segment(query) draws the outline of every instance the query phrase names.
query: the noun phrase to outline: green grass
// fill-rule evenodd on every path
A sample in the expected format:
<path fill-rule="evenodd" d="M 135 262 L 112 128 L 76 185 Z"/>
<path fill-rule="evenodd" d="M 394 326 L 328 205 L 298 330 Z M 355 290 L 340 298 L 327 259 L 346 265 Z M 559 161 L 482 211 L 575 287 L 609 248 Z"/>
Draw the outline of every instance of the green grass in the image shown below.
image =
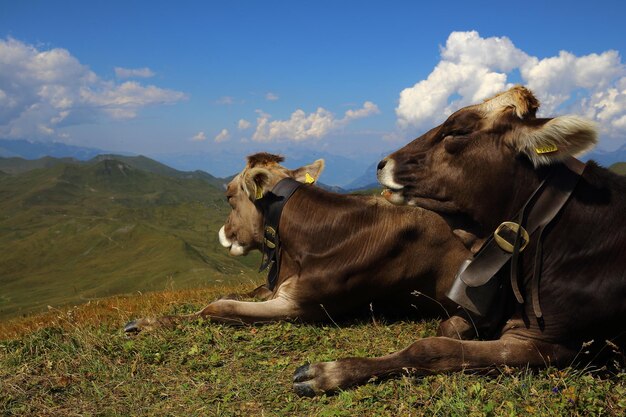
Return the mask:
<path fill-rule="evenodd" d="M 292 392 L 291 379 L 294 369 L 304 363 L 345 357 L 382 355 L 403 348 L 418 338 L 434 334 L 437 323 L 404 321 L 389 323 L 378 316 L 376 322 L 359 320 L 337 326 L 294 323 L 281 323 L 255 327 L 230 327 L 218 324 L 197 322 L 177 329 L 165 330 L 128 337 L 119 330 L 126 320 L 140 313 L 165 313 L 193 311 L 204 305 L 204 299 L 218 294 L 208 289 L 199 294 L 187 293 L 176 302 L 166 293 L 147 296 L 113 299 L 97 307 L 93 305 L 52 312 L 38 319 L 45 327 L 6 338 L 0 326 L 0 415 L 129 415 L 276 416 L 528 416 L 597 415 L 622 416 L 626 411 L 626 373 L 601 378 L 593 372 L 572 369 L 558 370 L 551 368 L 539 371 L 503 369 L 492 377 L 460 373 L 422 377 L 405 374 L 393 379 L 374 381 L 364 386 L 313 399 L 299 398 Z"/>
<path fill-rule="evenodd" d="M 200 178 L 170 177 L 135 168 L 121 161 L 103 160 L 88 164 L 74 164 L 60 163 L 48 168 L 36 169 L 17 175 L 0 177 L 0 276 L 0 319 L 42 311 L 48 307 L 81 303 L 102 297 L 139 291 L 188 288 L 226 283 L 257 281 L 260 277 L 256 270 L 259 264 L 259 255 L 233 259 L 218 243 L 217 232 L 230 212 L 221 190 Z"/>

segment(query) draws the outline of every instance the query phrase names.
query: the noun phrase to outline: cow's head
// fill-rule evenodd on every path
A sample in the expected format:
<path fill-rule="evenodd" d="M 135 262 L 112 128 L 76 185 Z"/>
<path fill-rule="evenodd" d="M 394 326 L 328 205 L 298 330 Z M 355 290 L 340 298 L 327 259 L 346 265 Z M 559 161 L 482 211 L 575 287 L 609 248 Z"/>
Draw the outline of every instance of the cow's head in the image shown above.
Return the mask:
<path fill-rule="evenodd" d="M 224 225 L 219 232 L 220 244 L 229 249 L 231 256 L 246 255 L 251 250 L 261 248 L 263 236 L 263 218 L 253 201 L 261 198 L 275 186 L 280 180 L 289 177 L 304 183 L 312 182 L 318 178 L 324 167 L 324 161 L 320 159 L 311 164 L 294 170 L 290 170 L 280 165 L 284 158 L 280 156 L 264 153 L 258 153 L 248 157 L 248 162 L 244 170 L 234 177 L 227 187 L 226 192 L 226 198 L 232 209 Z"/>
<path fill-rule="evenodd" d="M 514 195 L 527 193 L 524 187 L 531 186 L 529 177 L 541 175 L 543 167 L 588 150 L 596 143 L 597 135 L 594 124 L 576 116 L 564 116 L 552 118 L 537 118 L 538 101 L 528 89 L 517 86 L 482 103 L 463 108 L 454 113 L 444 122 L 381 161 L 378 167 L 378 181 L 387 188 L 383 193 L 391 203 L 416 205 L 445 214 L 456 214 L 467 216 L 479 225 L 491 227 L 490 217 L 507 215 Z"/>

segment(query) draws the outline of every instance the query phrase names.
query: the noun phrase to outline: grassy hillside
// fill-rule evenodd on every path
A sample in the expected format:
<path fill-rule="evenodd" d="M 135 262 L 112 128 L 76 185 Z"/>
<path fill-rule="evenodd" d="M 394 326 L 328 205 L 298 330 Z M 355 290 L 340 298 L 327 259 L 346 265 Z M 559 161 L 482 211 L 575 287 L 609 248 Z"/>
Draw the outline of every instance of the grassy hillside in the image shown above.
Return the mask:
<path fill-rule="evenodd" d="M 226 282 L 263 279 L 255 272 L 259 257 L 231 258 L 217 241 L 217 232 L 229 212 L 221 190 L 212 186 L 203 179 L 174 177 L 157 174 L 136 168 L 119 160 L 103 159 L 87 164 L 59 163 L 49 168 L 36 169 L 17 175 L 0 177 L 0 244 L 4 249 L 0 254 L 0 318 L 42 310 L 49 306 L 81 303 L 96 298 L 116 294 L 172 288 L 187 288 Z"/>
<path fill-rule="evenodd" d="M 434 334 L 437 322 L 387 322 L 381 317 L 324 325 L 281 323 L 256 327 L 231 327 L 210 323 L 192 323 L 177 329 L 164 330 L 127 337 L 120 328 L 131 317 L 194 311 L 218 295 L 243 289 L 237 286 L 194 291 L 153 293 L 129 297 L 116 297 L 73 308 L 51 311 L 41 316 L 0 322 L 0 415 L 123 415 L 246 416 L 399 416 L 620 416 L 626 415 L 626 375 L 623 370 L 600 374 L 596 371 L 548 368 L 537 372 L 504 368 L 491 376 L 456 374 L 419 377 L 406 373 L 394 379 L 375 381 L 365 386 L 318 398 L 298 398 L 291 389 L 292 372 L 303 363 L 353 356 L 381 355 L 403 348 L 418 338 Z"/>
<path fill-rule="evenodd" d="M 81 163 L 73 158 L 63 158 L 45 157 L 33 160 L 29 160 L 18 157 L 12 157 L 8 158 L 0 157 L 0 170 L 10 174 L 18 174 L 37 169 L 49 168 L 62 163 Z"/>
<path fill-rule="evenodd" d="M 191 179 L 201 179 L 218 188 L 221 189 L 228 180 L 215 177 L 203 171 L 180 171 L 144 156 L 129 156 L 106 154 L 102 154 L 97 156 L 86 162 L 71 158 L 56 158 L 47 156 L 39 159 L 31 160 L 15 157 L 8 158 L 0 157 L 0 171 L 11 174 L 18 174 L 30 171 L 35 169 L 50 168 L 60 164 L 71 164 L 92 165 L 98 162 L 106 160 L 117 160 L 139 170 L 172 178 Z"/>
<path fill-rule="evenodd" d="M 110 159 L 114 159 L 125 163 L 134 168 L 156 174 L 173 178 L 188 179 L 202 179 L 222 191 L 224 184 L 228 184 L 229 180 L 215 177 L 206 172 L 200 170 L 192 171 L 180 171 L 166 165 L 144 156 L 133 156 L 107 155 L 99 155 L 91 160 L 90 163 Z"/>
<path fill-rule="evenodd" d="M 626 175 L 626 162 L 619 162 L 610 166 L 609 169 L 621 175 Z"/>

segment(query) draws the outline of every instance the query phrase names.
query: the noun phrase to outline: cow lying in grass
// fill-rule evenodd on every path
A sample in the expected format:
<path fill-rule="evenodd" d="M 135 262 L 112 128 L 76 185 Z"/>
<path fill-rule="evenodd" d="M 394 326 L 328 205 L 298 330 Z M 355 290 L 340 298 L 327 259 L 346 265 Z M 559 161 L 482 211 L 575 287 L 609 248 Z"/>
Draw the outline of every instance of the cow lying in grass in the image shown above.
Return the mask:
<path fill-rule="evenodd" d="M 588 340 L 602 343 L 623 334 L 626 329 L 626 179 L 591 162 L 585 166 L 571 157 L 595 145 L 596 133 L 593 124 L 577 117 L 536 118 L 535 114 L 539 104 L 530 91 L 522 87 L 516 87 L 480 104 L 464 108 L 451 115 L 445 122 L 381 161 L 378 172 L 379 181 L 388 189 L 384 194 L 394 203 L 421 206 L 451 218 L 476 240 L 476 249 L 487 240 L 503 222 L 522 218 L 523 227 L 550 211 L 553 219 L 530 235 L 527 247 L 518 254 L 516 269 L 513 257 L 504 273 L 495 276 L 508 291 L 505 300 L 508 307 L 495 340 L 471 341 L 440 337 L 421 339 L 402 351 L 381 358 L 352 358 L 300 367 L 295 376 L 296 391 L 310 394 L 337 389 L 365 382 L 373 376 L 413 369 L 422 374 L 468 370 L 483 370 L 503 365 L 524 367 L 567 366 L 580 357 Z M 499 244 L 496 239 L 498 246 L 512 254 L 522 246 Z M 546 195 L 548 210 L 535 209 Z M 553 202 L 565 196 L 555 211 Z M 529 209 L 526 217 L 522 209 L 527 201 Z"/>
<path fill-rule="evenodd" d="M 444 314 L 443 307 L 452 310 L 455 306 L 445 295 L 460 264 L 470 253 L 440 216 L 427 210 L 394 206 L 381 197 L 334 194 L 312 185 L 301 185 L 284 204 L 278 230 L 281 243 L 278 274 L 273 288 L 260 287 L 253 293 L 265 300 L 258 302 L 241 301 L 234 299 L 219 299 L 192 315 L 138 319 L 128 324 L 124 330 L 131 332 L 201 318 L 224 323 L 256 323 L 293 319 L 315 321 L 348 314 L 373 302 L 391 302 L 394 308 L 414 304 L 422 315 L 434 316 Z M 220 232 L 220 241 L 234 255 L 244 255 L 254 249 L 262 249 L 264 242 L 264 216 L 258 202 L 267 197 L 281 180 L 291 178 L 303 183 L 318 177 L 323 168 L 322 160 L 292 171 L 279 164 L 284 158 L 262 152 L 249 157 L 247 167 L 228 184 L 226 196 L 232 210 Z M 465 331 L 451 327 L 445 331 Z M 414 291 L 420 292 L 424 297 L 412 295 Z"/>

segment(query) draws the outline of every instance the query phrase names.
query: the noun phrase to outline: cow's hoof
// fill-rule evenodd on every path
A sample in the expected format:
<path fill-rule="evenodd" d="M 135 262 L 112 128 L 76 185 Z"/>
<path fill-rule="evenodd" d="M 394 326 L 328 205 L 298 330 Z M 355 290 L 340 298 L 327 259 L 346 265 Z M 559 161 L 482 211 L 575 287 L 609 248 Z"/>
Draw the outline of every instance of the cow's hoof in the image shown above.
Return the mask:
<path fill-rule="evenodd" d="M 316 391 L 315 391 L 311 385 L 311 380 L 313 377 L 313 373 L 309 364 L 308 363 L 297 368 L 294 373 L 293 380 L 293 388 L 296 394 L 301 397 L 313 397 L 317 395 Z"/>
<path fill-rule="evenodd" d="M 293 382 L 294 391 L 301 396 L 311 397 L 316 395 L 336 393 L 339 390 L 350 387 L 364 381 L 363 378 L 354 379 L 353 375 L 359 374 L 345 369 L 346 360 L 338 360 L 340 361 L 322 362 L 311 364 L 306 364 L 297 368 L 294 373 Z"/>
<path fill-rule="evenodd" d="M 124 332 L 127 333 L 137 333 L 141 331 L 141 328 L 136 320 L 135 320 L 128 322 L 124 327 Z"/>
<path fill-rule="evenodd" d="M 320 374 L 321 369 L 319 364 L 312 365 L 308 363 L 297 368 L 294 373 L 293 380 L 293 388 L 296 394 L 301 397 L 314 397 L 326 393 L 332 393 L 335 387 L 325 388 L 321 382 L 323 379 L 323 372 Z"/>
<path fill-rule="evenodd" d="M 294 372 L 293 381 L 296 382 L 302 382 L 307 380 L 311 378 L 310 365 L 311 364 L 307 363 L 297 368 Z"/>
<path fill-rule="evenodd" d="M 315 391 L 309 384 L 309 383 L 304 382 L 306 383 L 295 383 L 293 384 L 293 388 L 296 394 L 301 397 L 314 397 L 317 395 Z"/>

